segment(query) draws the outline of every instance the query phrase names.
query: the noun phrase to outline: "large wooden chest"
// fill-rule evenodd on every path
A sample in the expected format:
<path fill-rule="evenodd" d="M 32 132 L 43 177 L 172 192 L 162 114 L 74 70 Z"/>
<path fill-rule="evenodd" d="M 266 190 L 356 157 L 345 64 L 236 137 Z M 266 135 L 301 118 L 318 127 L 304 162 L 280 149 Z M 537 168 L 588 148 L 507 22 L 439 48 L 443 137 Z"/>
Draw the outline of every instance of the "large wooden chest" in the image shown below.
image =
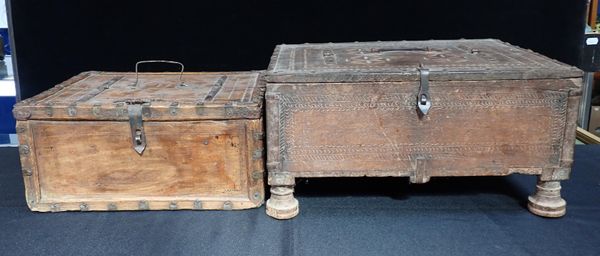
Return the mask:
<path fill-rule="evenodd" d="M 127 73 L 85 72 L 35 97 L 20 102 L 14 108 L 20 145 L 20 153 L 28 206 L 35 211 L 72 211 L 211 209 L 243 209 L 262 206 L 264 196 L 263 179 L 263 137 L 262 112 L 264 85 L 261 74 L 257 72 L 201 73 Z"/>
<path fill-rule="evenodd" d="M 436 176 L 497 176 L 515 173 L 538 175 L 537 191 L 529 200 L 529 209 L 535 214 L 551 217 L 563 216 L 565 212 L 565 202 L 560 196 L 560 181 L 568 178 L 571 167 L 582 71 L 535 53 L 495 40 L 420 41 L 281 45 L 276 48 L 266 75 L 267 84 L 266 103 L 268 181 L 271 187 L 271 197 L 267 202 L 267 213 L 274 218 L 290 218 L 298 214 L 298 201 L 293 197 L 294 177 L 380 176 L 408 176 L 413 183 L 423 183 Z"/>

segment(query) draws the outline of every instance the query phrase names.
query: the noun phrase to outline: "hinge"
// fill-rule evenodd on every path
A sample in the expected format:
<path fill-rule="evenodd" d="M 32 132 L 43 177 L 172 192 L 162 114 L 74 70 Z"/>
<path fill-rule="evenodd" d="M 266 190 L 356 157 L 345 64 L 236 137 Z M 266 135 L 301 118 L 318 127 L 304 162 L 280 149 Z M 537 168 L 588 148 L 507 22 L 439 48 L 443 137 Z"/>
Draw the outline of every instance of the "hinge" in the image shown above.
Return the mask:
<path fill-rule="evenodd" d="M 134 150 L 141 156 L 146 147 L 146 139 L 143 124 L 143 120 L 142 111 L 143 107 L 142 104 L 129 104 L 128 106 L 129 122 L 131 131 L 132 145 Z"/>
<path fill-rule="evenodd" d="M 417 99 L 417 104 L 418 108 L 423 115 L 427 115 L 427 114 L 431 107 L 431 101 L 429 93 L 429 69 L 425 68 L 421 65 L 418 69 L 419 70 L 420 78 L 420 87 Z"/>

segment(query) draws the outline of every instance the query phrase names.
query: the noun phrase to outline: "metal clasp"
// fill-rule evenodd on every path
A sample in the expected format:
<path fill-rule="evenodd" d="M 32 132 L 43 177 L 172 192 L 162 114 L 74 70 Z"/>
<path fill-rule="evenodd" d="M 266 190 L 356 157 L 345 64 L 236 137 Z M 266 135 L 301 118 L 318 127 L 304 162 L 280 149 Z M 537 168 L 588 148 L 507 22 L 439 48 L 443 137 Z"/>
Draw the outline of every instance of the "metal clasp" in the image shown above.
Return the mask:
<path fill-rule="evenodd" d="M 420 87 L 419 92 L 417 98 L 417 106 L 420 111 L 423 115 L 427 115 L 428 112 L 431 107 L 431 102 L 429 92 L 429 69 L 425 68 L 424 69 L 422 65 L 417 69 L 419 70 L 420 78 Z"/>
<path fill-rule="evenodd" d="M 143 124 L 142 110 L 143 108 L 142 104 L 129 104 L 128 107 L 129 122 L 131 131 L 132 145 L 134 150 L 141 156 L 146 146 L 146 139 Z"/>

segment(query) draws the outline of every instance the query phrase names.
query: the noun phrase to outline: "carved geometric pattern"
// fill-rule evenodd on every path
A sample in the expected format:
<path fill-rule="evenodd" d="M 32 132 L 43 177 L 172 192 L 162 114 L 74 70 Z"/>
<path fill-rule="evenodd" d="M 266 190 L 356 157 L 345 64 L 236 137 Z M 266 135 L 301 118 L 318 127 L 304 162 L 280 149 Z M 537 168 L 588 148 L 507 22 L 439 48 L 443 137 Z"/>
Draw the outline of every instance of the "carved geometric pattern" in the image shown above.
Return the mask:
<path fill-rule="evenodd" d="M 536 108 L 545 108 L 551 110 L 551 141 L 541 141 L 534 143 L 511 145 L 467 145 L 424 143 L 390 144 L 360 145 L 298 145 L 294 134 L 289 133 L 291 127 L 299 127 L 294 117 L 295 113 L 304 112 L 347 112 L 369 110 L 378 112 L 393 111 L 414 111 L 416 95 L 409 93 L 389 93 L 378 98 L 376 102 L 371 101 L 372 97 L 364 94 L 328 95 L 282 95 L 279 99 L 279 131 L 280 157 L 284 160 L 294 161 L 313 160 L 342 160 L 353 159 L 358 155 L 362 155 L 374 160 L 405 160 L 412 159 L 419 154 L 429 157 L 433 156 L 438 159 L 443 158 L 459 158 L 473 156 L 473 151 L 482 154 L 492 154 L 506 150 L 521 152 L 552 152 L 550 161 L 554 164 L 559 163 L 566 122 L 567 100 L 567 93 L 555 91 L 538 91 L 524 90 L 517 94 L 486 92 L 437 95 L 432 97 L 433 106 L 431 112 L 438 108 L 451 108 L 457 111 L 481 109 L 523 108 L 523 115 L 527 115 L 527 109 Z"/>
<path fill-rule="evenodd" d="M 326 71 L 361 71 L 386 69 L 405 70 L 416 68 L 420 62 L 429 67 L 434 68 L 469 69 L 517 69 L 540 68 L 556 68 L 562 65 L 532 52 L 494 40 L 455 40 L 453 41 L 414 41 L 392 42 L 344 43 L 332 44 L 282 45 L 278 56 L 275 60 L 272 71 L 307 71 L 311 70 Z M 280 58 L 287 61 L 279 62 Z"/>
<path fill-rule="evenodd" d="M 304 96 L 285 96 L 280 99 L 280 103 L 291 111 L 317 111 L 321 112 L 334 111 L 353 111 L 369 109 L 388 110 L 415 109 L 416 94 L 404 93 L 398 94 L 390 94 L 380 97 L 377 102 L 370 102 L 371 98 L 366 95 L 326 95 Z M 539 94 L 531 93 L 518 95 L 506 94 L 501 95 L 493 94 L 489 94 L 485 96 L 466 95 L 432 96 L 432 101 L 436 103 L 432 108 L 469 108 L 476 107 L 480 108 L 531 107 L 541 107 L 556 106 L 560 107 L 562 102 L 566 103 L 566 95 L 548 93 L 546 97 L 540 98 Z M 566 111 L 565 107 L 562 111 Z"/>
<path fill-rule="evenodd" d="M 455 159 L 473 156 L 472 152 L 477 152 L 484 154 L 498 152 L 501 150 L 522 151 L 549 151 L 555 149 L 550 145 L 537 144 L 527 145 L 496 145 L 492 146 L 476 145 L 446 145 L 424 144 L 406 144 L 402 145 L 395 145 L 391 148 L 390 145 L 360 145 L 360 147 L 347 145 L 343 147 L 321 149 L 310 147 L 306 148 L 298 147 L 294 147 L 294 155 L 287 160 L 349 160 L 354 159 L 357 154 L 368 155 L 374 160 L 387 160 L 391 159 L 400 160 L 411 160 L 419 156 L 429 158 L 433 156 L 437 159 Z"/>

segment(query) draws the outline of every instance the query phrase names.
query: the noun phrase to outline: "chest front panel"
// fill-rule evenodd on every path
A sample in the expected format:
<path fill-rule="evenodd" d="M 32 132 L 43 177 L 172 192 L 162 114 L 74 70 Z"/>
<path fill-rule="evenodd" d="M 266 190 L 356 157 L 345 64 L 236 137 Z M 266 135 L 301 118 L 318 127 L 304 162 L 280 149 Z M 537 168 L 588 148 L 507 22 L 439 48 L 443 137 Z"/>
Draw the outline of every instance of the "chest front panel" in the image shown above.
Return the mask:
<path fill-rule="evenodd" d="M 528 83 L 547 83 L 551 81 L 474 81 L 440 82 L 432 81 L 430 90 L 432 105 L 429 115 L 421 116 L 415 106 L 419 82 L 336 84 L 307 84 L 295 85 L 277 84 L 269 85 L 268 94 L 277 99 L 278 117 L 278 152 L 270 152 L 271 157 L 278 156 L 282 170 L 293 172 L 297 176 L 371 175 L 376 176 L 399 175 L 410 175 L 421 161 L 431 176 L 494 175 L 501 175 L 513 172 L 540 173 L 542 168 L 557 167 L 560 161 L 566 118 L 568 92 L 537 88 Z"/>
<path fill-rule="evenodd" d="M 39 141 L 36 151 L 38 169 L 40 173 L 41 193 L 42 201 L 74 200 L 79 201 L 87 199 L 105 200 L 109 198 L 119 197 L 124 200 L 134 200 L 146 197 L 185 197 L 192 198 L 204 196 L 244 196 L 246 187 L 246 159 L 242 153 L 246 147 L 243 123 L 229 122 L 149 122 L 145 124 L 149 146 L 142 156 L 131 149 L 128 122 L 42 122 L 32 123 L 33 139 Z M 65 134 L 66 129 L 74 132 Z"/>
<path fill-rule="evenodd" d="M 263 150 L 260 141 L 253 135 L 262 132 L 262 120 L 195 121 L 183 122 L 144 122 L 148 146 L 141 155 L 132 149 L 128 123 L 113 121 L 34 121 L 18 122 L 18 128 L 23 130 L 20 139 L 22 150 L 22 167 L 29 172 L 25 177 L 26 188 L 30 206 L 35 211 L 77 210 L 84 204 L 87 210 L 194 209 L 239 209 L 260 206 L 263 192 L 262 181 L 255 172 L 261 172 L 262 160 L 253 156 L 257 150 Z"/>

